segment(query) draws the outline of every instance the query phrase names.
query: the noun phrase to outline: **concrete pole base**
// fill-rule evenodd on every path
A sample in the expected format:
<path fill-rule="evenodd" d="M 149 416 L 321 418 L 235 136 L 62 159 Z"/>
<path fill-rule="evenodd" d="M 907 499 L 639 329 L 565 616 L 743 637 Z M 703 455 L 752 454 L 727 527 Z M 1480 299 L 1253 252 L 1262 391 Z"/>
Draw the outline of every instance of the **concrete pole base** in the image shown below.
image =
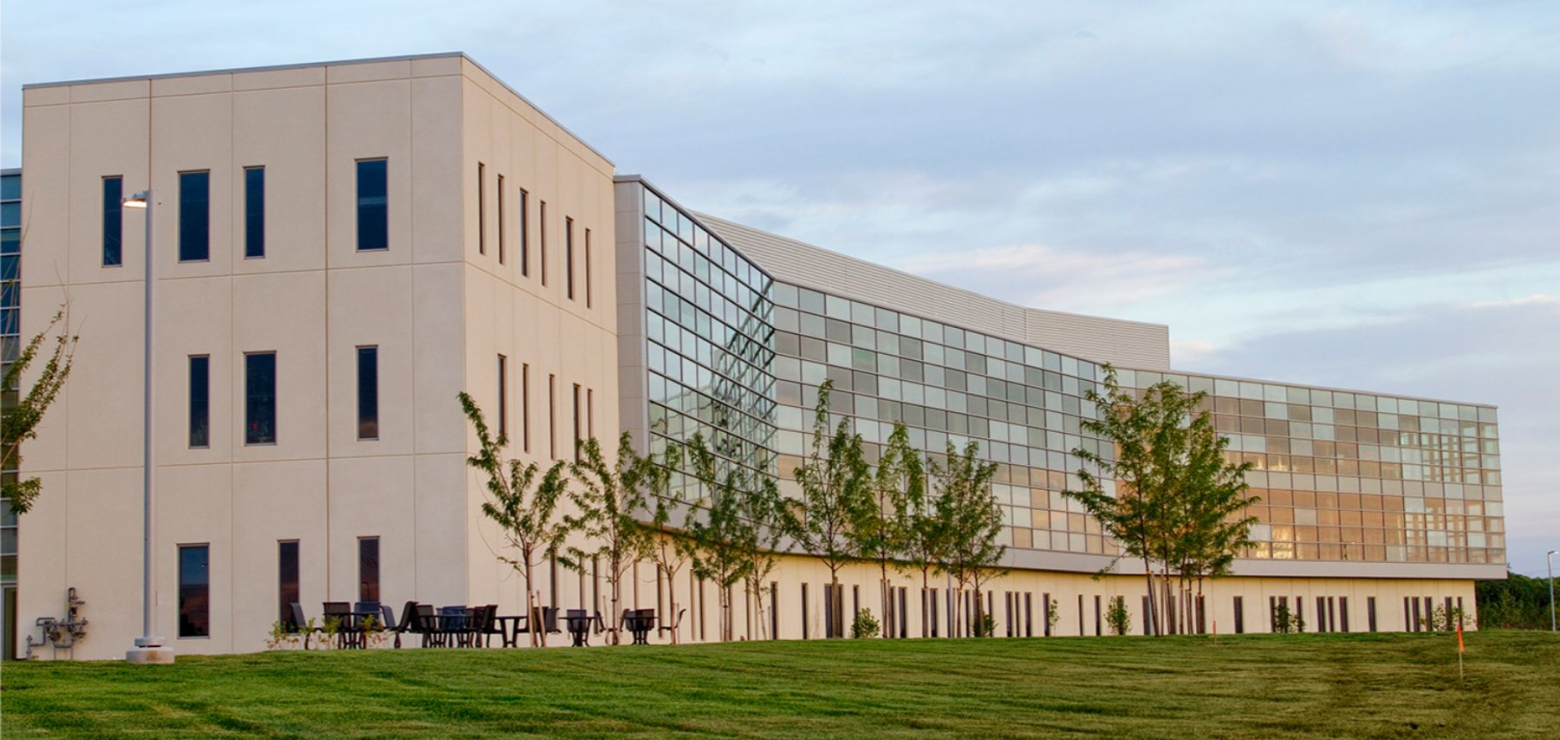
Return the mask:
<path fill-rule="evenodd" d="M 175 651 L 172 647 L 152 646 L 150 647 L 137 647 L 127 651 L 125 659 L 127 664 L 147 665 L 152 664 L 173 664 L 175 660 Z"/>

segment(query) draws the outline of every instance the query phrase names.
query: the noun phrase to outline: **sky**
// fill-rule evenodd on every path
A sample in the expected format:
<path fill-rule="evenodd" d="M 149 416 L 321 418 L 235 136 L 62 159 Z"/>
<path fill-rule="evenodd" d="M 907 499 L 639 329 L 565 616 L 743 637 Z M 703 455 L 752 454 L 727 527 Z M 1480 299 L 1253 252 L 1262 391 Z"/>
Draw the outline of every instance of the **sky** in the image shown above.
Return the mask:
<path fill-rule="evenodd" d="M 687 206 L 1025 305 L 1168 324 L 1178 369 L 1498 405 L 1512 569 L 1542 575 L 1545 551 L 1560 544 L 1560 2 L 1047 3 L 630 1 L 526 2 L 74 2 L 7 0 L 0 12 L 0 164 L 20 165 L 20 86 L 32 82 L 463 50 L 615 161 L 619 172 L 643 174 Z"/>

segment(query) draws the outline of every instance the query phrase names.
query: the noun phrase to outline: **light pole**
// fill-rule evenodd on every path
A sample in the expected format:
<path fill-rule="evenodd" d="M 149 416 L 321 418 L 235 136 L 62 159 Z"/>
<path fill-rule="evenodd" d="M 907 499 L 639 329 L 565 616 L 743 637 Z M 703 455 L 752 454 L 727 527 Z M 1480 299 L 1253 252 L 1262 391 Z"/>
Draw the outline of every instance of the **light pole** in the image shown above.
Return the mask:
<path fill-rule="evenodd" d="M 126 662 L 136 664 L 166 664 L 174 662 L 174 649 L 164 646 L 162 637 L 155 635 L 154 498 L 154 490 L 156 466 L 154 428 L 155 393 L 154 372 L 154 213 L 156 201 L 152 190 L 148 189 L 125 197 L 122 202 L 124 207 L 145 211 L 144 289 L 143 452 L 143 634 L 135 640 L 135 647 L 126 652 Z"/>
<path fill-rule="evenodd" d="M 1551 602 L 1551 628 L 1552 632 L 1556 632 L 1556 618 L 1555 595 L 1554 579 L 1552 562 L 1553 556 L 1560 552 L 1560 551 L 1552 550 L 1546 554 L 1546 564 L 1548 567 L 1548 573 Z"/>

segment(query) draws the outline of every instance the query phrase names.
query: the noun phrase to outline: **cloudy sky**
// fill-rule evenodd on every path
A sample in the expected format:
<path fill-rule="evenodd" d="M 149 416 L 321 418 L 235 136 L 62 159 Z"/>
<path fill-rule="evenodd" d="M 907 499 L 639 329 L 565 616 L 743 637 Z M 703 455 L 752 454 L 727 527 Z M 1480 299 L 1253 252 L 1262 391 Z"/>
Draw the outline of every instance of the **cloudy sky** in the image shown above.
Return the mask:
<path fill-rule="evenodd" d="M 1176 366 L 1186 369 L 1500 405 L 1512 567 L 1541 574 L 1545 550 L 1560 546 L 1560 3 L 1551 2 L 1287 3 L 1076 3 L 768 2 L 334 2 L 223 4 L 192 2 L 105 3 L 7 0 L 0 21 L 1 161 L 20 164 L 20 86 L 27 82 L 458 50 L 464 50 L 615 160 L 621 173 L 642 173 L 692 207 L 1024 304 L 1170 324 Z"/>

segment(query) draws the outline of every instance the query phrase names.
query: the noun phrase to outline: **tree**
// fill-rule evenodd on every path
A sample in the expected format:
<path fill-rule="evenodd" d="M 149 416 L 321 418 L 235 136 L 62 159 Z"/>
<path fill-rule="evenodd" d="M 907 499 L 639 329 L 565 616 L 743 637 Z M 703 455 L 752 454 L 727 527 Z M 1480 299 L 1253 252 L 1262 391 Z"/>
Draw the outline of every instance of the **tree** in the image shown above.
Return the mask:
<path fill-rule="evenodd" d="M 1112 635 L 1121 636 L 1128 634 L 1130 630 L 1131 614 L 1123 596 L 1118 595 L 1111 598 L 1106 614 L 1106 621 Z"/>
<path fill-rule="evenodd" d="M 889 614 L 892 598 L 888 571 L 906 549 L 913 532 L 908 509 L 911 501 L 924 499 L 925 474 L 918 451 L 910 446 L 907 426 L 897 423 L 883 451 L 870 487 L 870 499 L 865 506 L 861 507 L 850 531 L 856 550 L 862 558 L 876 561 L 880 570 L 880 602 L 885 619 Z"/>
<path fill-rule="evenodd" d="M 21 377 L 38 358 L 50 336 L 55 335 L 46 360 L 31 388 L 6 410 L 0 425 L 0 452 L 4 455 L 0 468 L 9 471 L 19 469 L 22 461 L 21 446 L 26 441 L 35 438 L 38 426 L 63 387 L 71 370 L 78 337 L 65 331 L 56 332 L 65 321 L 65 306 L 61 306 L 42 332 L 31 338 L 5 372 L 1 389 L 19 388 Z M 9 507 L 17 514 L 26 514 L 30 509 L 42 489 L 41 479 L 17 477 L 0 484 L 0 498 L 9 499 Z"/>
<path fill-rule="evenodd" d="M 1184 624 L 1193 624 L 1196 614 L 1195 599 L 1202 599 L 1204 580 L 1228 576 L 1236 556 L 1250 545 L 1250 532 L 1257 519 L 1243 514 L 1260 499 L 1246 495 L 1250 488 L 1243 477 L 1252 467 L 1250 463 L 1230 464 L 1223 453 L 1230 442 L 1217 433 L 1208 414 L 1200 413 L 1189 423 L 1183 471 L 1175 500 L 1179 530 L 1173 544 L 1182 597 Z M 1192 394 L 1199 403 L 1202 397 Z"/>
<path fill-rule="evenodd" d="M 522 577 L 526 592 L 526 605 L 532 645 L 546 645 L 545 628 L 534 577 L 534 569 L 548 553 L 555 553 L 564 543 L 572 528 L 568 522 L 558 517 L 558 505 L 566 495 L 568 480 L 563 461 L 556 462 L 536 481 L 540 469 L 538 464 L 503 458 L 503 449 L 508 443 L 507 435 L 492 436 L 479 407 L 468 393 L 460 392 L 460 403 L 478 438 L 478 452 L 468 458 L 468 465 L 486 473 L 488 498 L 481 504 L 484 514 L 498 524 L 509 547 L 517 553 L 517 558 L 497 553 L 498 559 L 514 568 Z"/>
<path fill-rule="evenodd" d="M 947 528 L 943 515 L 944 510 L 942 486 L 928 486 L 925 466 L 919 453 L 901 459 L 907 467 L 907 481 L 911 480 L 909 468 L 913 466 L 920 485 L 906 485 L 904 505 L 898 529 L 901 534 L 901 557 L 899 567 L 908 573 L 920 573 L 922 580 L 922 637 L 930 636 L 928 618 L 937 608 L 936 599 L 930 595 L 930 575 L 932 571 L 944 568 L 947 557 Z"/>
<path fill-rule="evenodd" d="M 689 507 L 685 519 L 684 530 L 692 541 L 691 566 L 695 576 L 715 582 L 719 595 L 721 640 L 726 641 L 733 639 L 731 588 L 746 575 L 746 550 L 743 543 L 750 536 L 747 523 L 741 516 L 744 479 L 734 466 L 726 464 L 711 451 L 701 434 L 696 434 L 686 447 L 687 459 L 700 488 L 701 497 Z"/>
<path fill-rule="evenodd" d="M 747 592 L 757 610 L 760 620 L 760 634 L 769 634 L 764 621 L 764 583 L 777 565 L 780 557 L 780 544 L 786 533 L 794 529 L 790 511 L 773 476 L 744 476 L 748 480 L 739 491 L 739 516 L 745 521 L 740 542 L 742 570 Z M 750 640 L 754 630 L 750 617 L 748 628 Z"/>
<path fill-rule="evenodd" d="M 664 577 L 668 585 L 670 617 L 676 626 L 680 609 L 676 597 L 675 579 L 694 554 L 695 542 L 683 532 L 671 527 L 673 513 L 686 505 L 680 487 L 672 486 L 673 477 L 682 467 L 683 456 L 681 447 L 671 444 L 664 453 L 660 464 L 655 463 L 653 450 L 648 457 L 643 483 L 650 509 L 650 517 L 645 526 L 649 539 L 647 555 Z M 679 628 L 670 630 L 672 643 L 677 644 L 680 640 Z"/>
<path fill-rule="evenodd" d="M 608 466 L 594 437 L 580 444 L 580 458 L 570 465 L 572 476 L 582 485 L 569 491 L 578 514 L 564 516 L 565 524 L 571 529 L 582 532 L 594 547 L 587 549 L 571 545 L 560 560 L 577 572 L 583 573 L 587 561 L 605 561 L 609 586 L 611 606 L 608 613 L 614 627 L 609 629 L 610 640 L 617 645 L 616 617 L 621 603 L 621 581 L 634 564 L 651 550 L 653 531 L 641 524 L 638 518 L 646 509 L 646 496 L 642 487 L 651 461 L 634 453 L 631 434 L 624 432 L 620 438 L 616 464 Z"/>
<path fill-rule="evenodd" d="M 870 500 L 871 472 L 863 454 L 861 437 L 853 432 L 848 418 L 843 418 L 834 430 L 830 433 L 828 403 L 833 381 L 825 381 L 819 390 L 813 429 L 812 448 L 802 466 L 795 469 L 794 476 L 802 491 L 803 514 L 798 520 L 793 533 L 798 545 L 806 552 L 822 560 L 830 572 L 829 590 L 825 602 L 829 637 L 844 637 L 842 589 L 838 579 L 839 568 L 858 558 L 852 527 Z"/>
<path fill-rule="evenodd" d="M 1006 546 L 998 543 L 1002 527 L 1002 515 L 991 487 L 997 465 L 978 459 L 978 443 L 970 440 L 962 452 L 951 442 L 947 445 L 947 468 L 933 467 L 933 474 L 942 489 L 940 500 L 946 535 L 947 553 L 946 567 L 962 592 L 972 585 L 975 604 L 973 624 L 965 626 L 981 637 L 987 631 L 984 605 L 981 599 L 982 589 L 989 581 L 1007 572 L 997 565 L 1006 551 Z"/>

